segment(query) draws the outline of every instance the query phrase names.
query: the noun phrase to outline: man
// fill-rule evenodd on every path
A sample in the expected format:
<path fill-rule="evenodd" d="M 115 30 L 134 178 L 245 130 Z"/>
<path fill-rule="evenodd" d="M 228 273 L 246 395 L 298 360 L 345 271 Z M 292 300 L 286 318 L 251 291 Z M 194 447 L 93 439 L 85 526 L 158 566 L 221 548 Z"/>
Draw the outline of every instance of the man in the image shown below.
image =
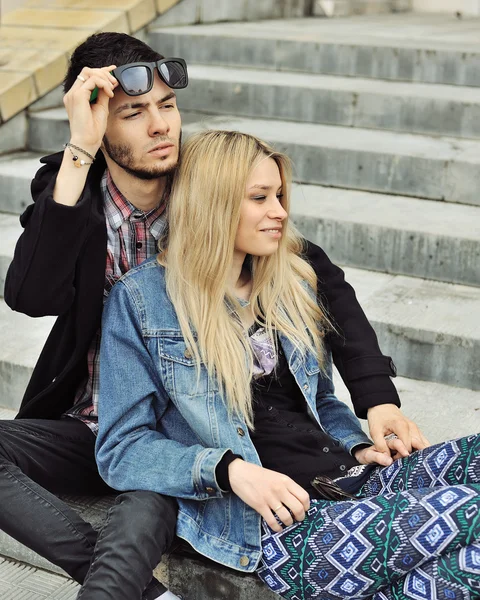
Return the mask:
<path fill-rule="evenodd" d="M 5 298 L 11 308 L 32 316 L 59 315 L 32 375 L 16 420 L 0 422 L 0 492 L 2 499 L 0 526 L 4 531 L 67 571 L 78 583 L 84 583 L 88 570 L 102 564 L 116 577 L 104 581 L 91 597 L 102 598 L 176 598 L 154 579 L 143 591 L 129 574 L 140 551 L 152 559 L 145 567 L 151 570 L 170 544 L 174 534 L 176 506 L 172 500 L 159 496 L 154 507 L 150 495 L 130 493 L 119 495 L 107 518 L 117 524 L 110 529 L 122 532 L 122 540 L 97 535 L 93 528 L 58 498 L 58 494 L 94 495 L 112 493 L 98 475 L 93 455 L 97 428 L 98 358 L 102 305 L 113 284 L 121 275 L 154 252 L 165 223 L 163 212 L 180 149 L 181 123 L 173 88 L 187 85 L 181 62 L 166 60 L 142 42 L 124 34 L 104 33 L 92 36 L 75 50 L 65 80 L 65 103 L 70 125 L 71 139 L 64 152 L 47 157 L 32 183 L 33 203 L 20 218 L 25 230 L 20 238 L 7 276 Z M 383 435 L 397 433 L 397 451 L 400 456 L 427 444 L 418 429 L 400 413 L 398 396 L 389 376 L 395 376 L 392 360 L 382 355 L 375 336 L 341 270 L 332 264 L 321 249 L 311 243 L 308 254 L 319 278 L 319 290 L 341 334 L 331 340 L 335 361 L 350 390 L 357 414 L 369 420 L 370 432 L 378 450 L 385 452 L 385 465 L 392 461 Z M 141 521 L 128 518 L 151 510 L 162 516 L 155 531 L 143 531 Z M 150 63 L 141 71 L 131 70 L 132 63 Z M 96 88 L 99 96 L 94 104 L 89 101 Z"/>

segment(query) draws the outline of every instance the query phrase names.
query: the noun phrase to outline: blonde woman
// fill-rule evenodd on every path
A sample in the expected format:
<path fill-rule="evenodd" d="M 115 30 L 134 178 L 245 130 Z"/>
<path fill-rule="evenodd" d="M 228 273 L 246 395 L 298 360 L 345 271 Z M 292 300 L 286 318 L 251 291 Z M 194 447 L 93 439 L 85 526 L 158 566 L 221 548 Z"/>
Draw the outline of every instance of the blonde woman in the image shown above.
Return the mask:
<path fill-rule="evenodd" d="M 417 598 L 420 582 L 426 591 L 425 598 L 478 597 L 480 554 L 480 443 L 477 435 L 421 450 L 393 462 L 370 443 L 352 412 L 334 396 L 328 335 L 333 326 L 316 298 L 316 278 L 303 256 L 304 242 L 289 221 L 290 167 L 287 158 L 256 138 L 236 132 L 210 131 L 195 135 L 186 142 L 169 207 L 169 235 L 158 255 L 127 273 L 114 288 L 106 304 L 102 335 L 97 459 L 101 475 L 112 488 L 176 497 L 179 505 L 177 533 L 200 554 L 238 571 L 258 572 L 265 584 L 285 598 Z M 146 585 L 155 562 L 151 556 L 142 585 Z M 153 526 L 157 517 L 154 511 L 140 518 Z M 392 454 L 398 454 L 398 441 L 388 440 Z"/>

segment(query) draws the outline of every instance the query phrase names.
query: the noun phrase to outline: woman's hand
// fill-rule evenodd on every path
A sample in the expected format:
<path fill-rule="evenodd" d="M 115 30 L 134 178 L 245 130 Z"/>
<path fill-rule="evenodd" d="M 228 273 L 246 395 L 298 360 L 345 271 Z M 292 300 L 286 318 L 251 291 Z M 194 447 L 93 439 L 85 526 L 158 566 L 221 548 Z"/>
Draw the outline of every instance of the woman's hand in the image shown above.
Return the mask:
<path fill-rule="evenodd" d="M 264 519 L 272 530 L 278 532 L 283 529 L 274 517 L 274 512 L 287 527 L 293 523 L 291 512 L 297 522 L 305 519 L 305 511 L 310 507 L 310 499 L 307 492 L 289 477 L 274 471 L 246 462 L 241 459 L 236 459 L 229 464 L 229 481 L 233 492 L 247 504 L 259 513 Z"/>
<path fill-rule="evenodd" d="M 361 464 L 370 464 L 375 463 L 383 466 L 387 466 L 391 465 L 393 461 L 399 458 L 408 456 L 409 454 L 405 449 L 402 441 L 398 438 L 385 438 L 385 444 L 388 448 L 387 452 L 378 450 L 375 445 L 360 449 L 354 453 L 355 459 Z"/>

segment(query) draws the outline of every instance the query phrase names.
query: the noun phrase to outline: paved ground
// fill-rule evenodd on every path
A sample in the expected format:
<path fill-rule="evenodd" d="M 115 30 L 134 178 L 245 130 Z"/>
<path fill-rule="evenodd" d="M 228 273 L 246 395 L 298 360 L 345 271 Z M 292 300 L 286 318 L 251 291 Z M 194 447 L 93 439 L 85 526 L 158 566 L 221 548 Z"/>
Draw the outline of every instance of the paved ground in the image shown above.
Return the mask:
<path fill-rule="evenodd" d="M 75 582 L 68 578 L 31 567 L 22 563 L 16 562 L 0 557 L 0 597 L 4 600 L 74 600 L 78 594 L 79 587 Z"/>

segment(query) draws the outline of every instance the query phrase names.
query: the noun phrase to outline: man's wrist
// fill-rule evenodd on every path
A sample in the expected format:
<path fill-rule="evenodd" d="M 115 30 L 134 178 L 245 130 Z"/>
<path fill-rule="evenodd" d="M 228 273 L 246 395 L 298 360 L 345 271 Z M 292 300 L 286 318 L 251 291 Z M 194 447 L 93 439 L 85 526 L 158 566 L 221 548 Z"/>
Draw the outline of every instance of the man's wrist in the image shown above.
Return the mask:
<path fill-rule="evenodd" d="M 95 157 L 99 149 L 101 144 L 92 144 L 83 140 L 80 138 L 76 138 L 72 136 L 68 143 L 73 147 L 74 145 L 78 151 L 80 149 L 89 154 L 84 155 L 88 158 L 88 155 Z"/>

